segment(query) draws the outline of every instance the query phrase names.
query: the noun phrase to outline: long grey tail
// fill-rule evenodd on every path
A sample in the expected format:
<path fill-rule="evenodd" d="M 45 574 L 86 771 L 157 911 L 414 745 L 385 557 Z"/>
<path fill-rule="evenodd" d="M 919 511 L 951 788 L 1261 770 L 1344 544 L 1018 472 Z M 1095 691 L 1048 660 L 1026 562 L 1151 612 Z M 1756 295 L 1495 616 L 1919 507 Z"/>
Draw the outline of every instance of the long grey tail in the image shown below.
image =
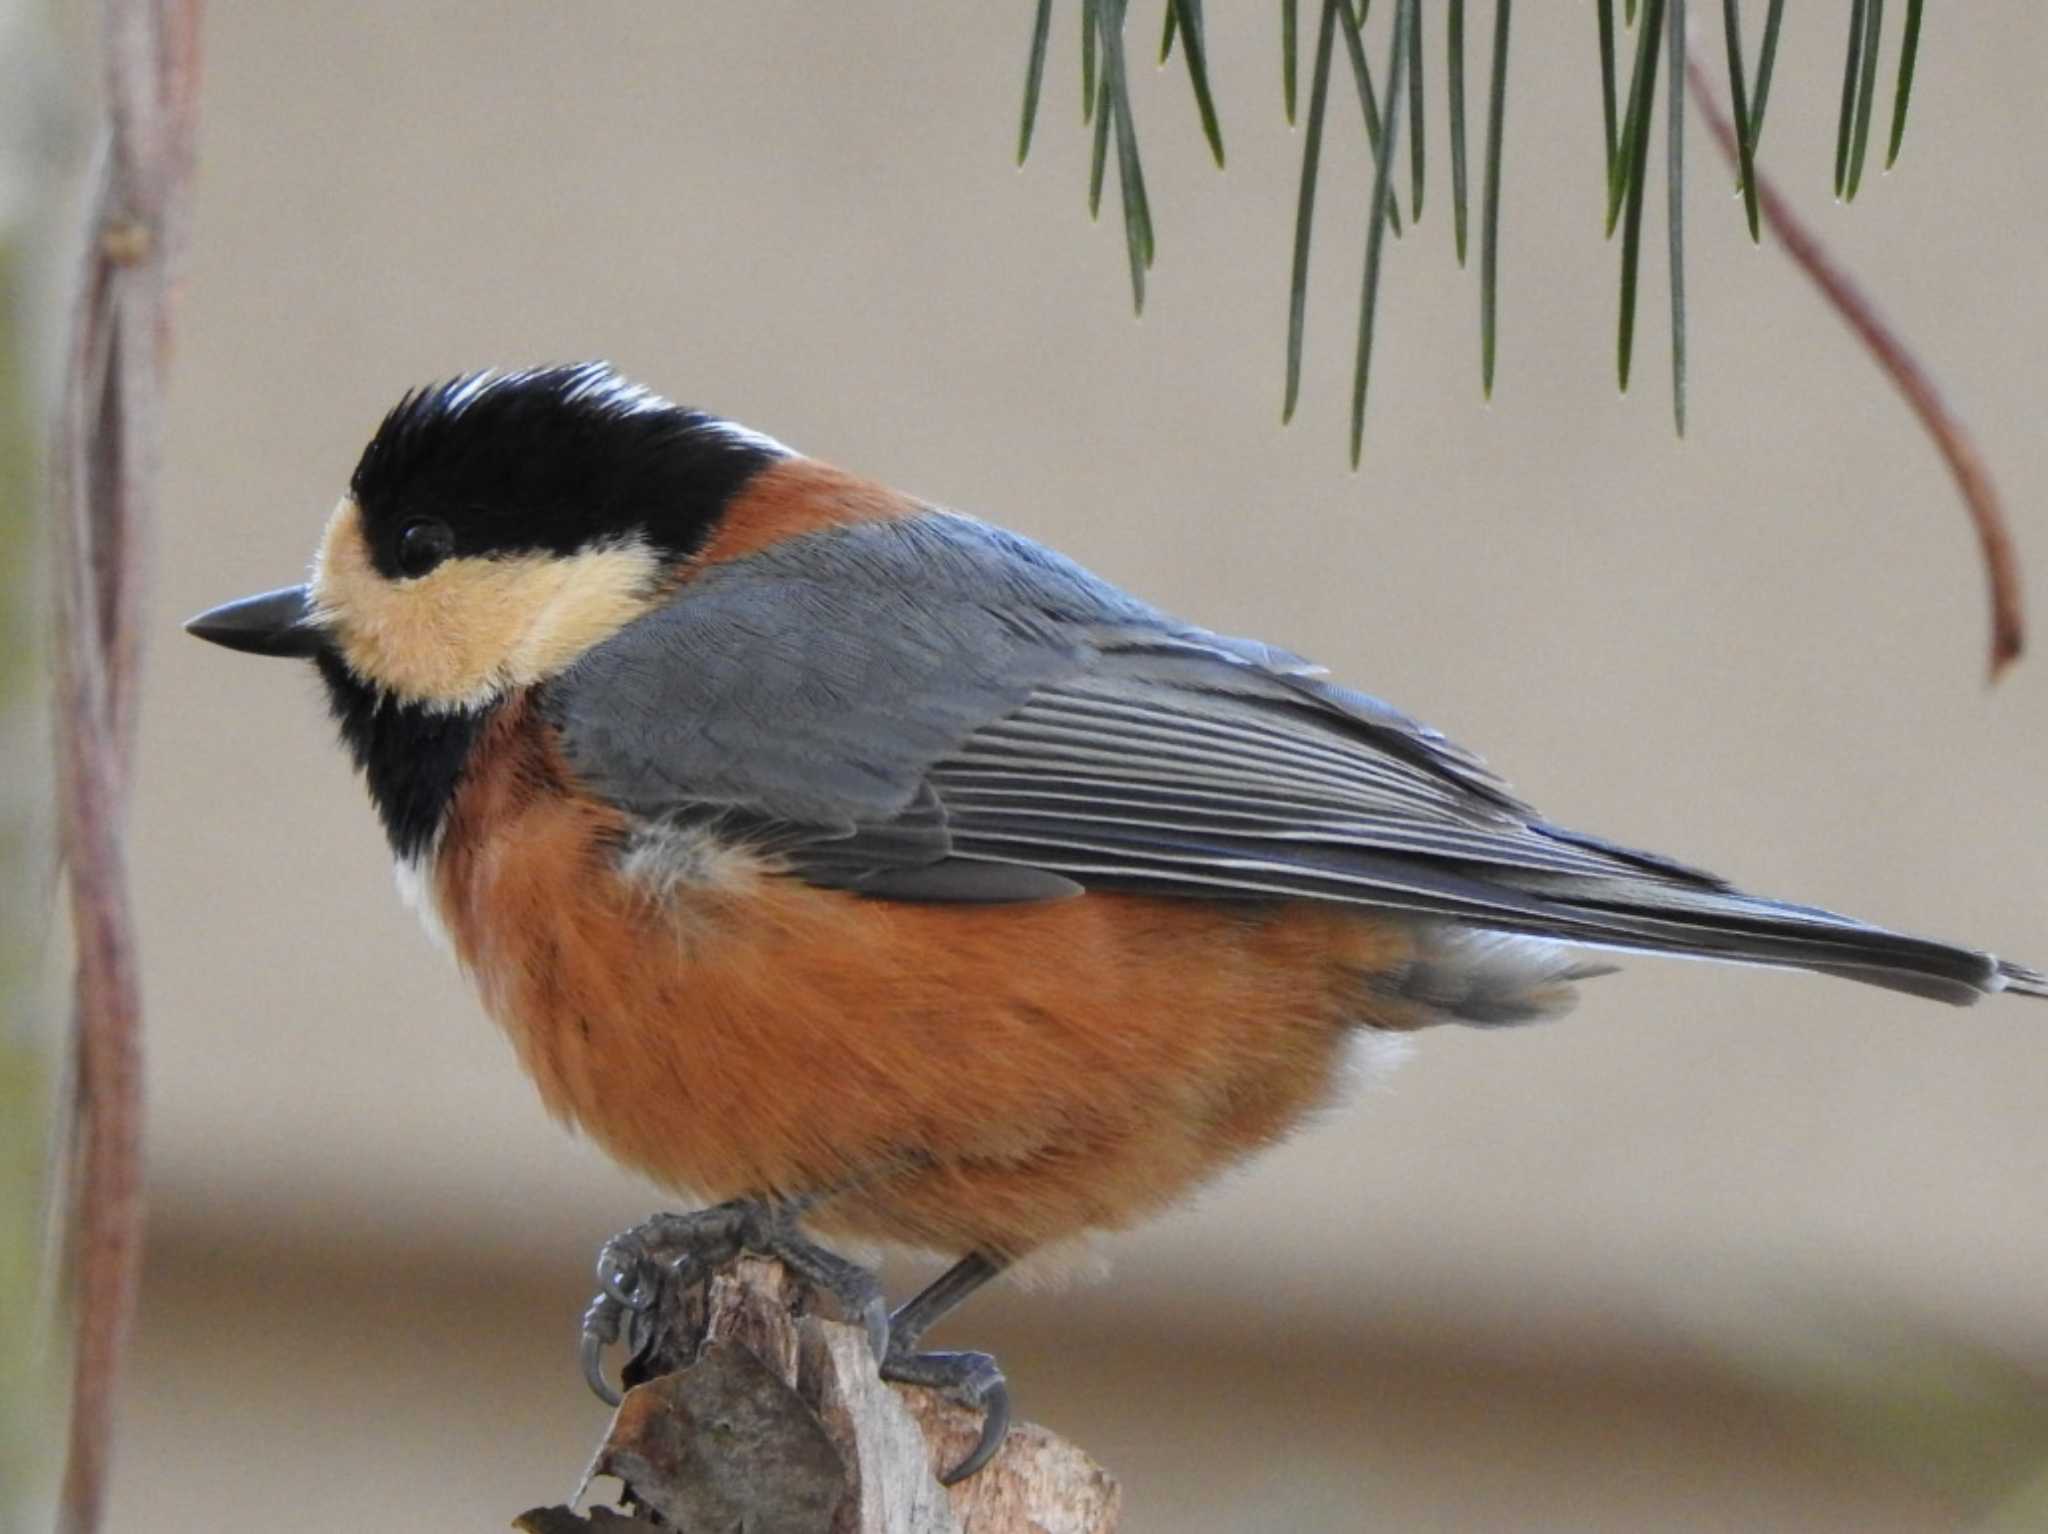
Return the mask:
<path fill-rule="evenodd" d="M 1808 970 L 1961 1005 L 2000 991 L 2048 999 L 2048 974 L 1970 948 L 1890 930 L 1824 910 L 1749 895 L 1715 878 L 1665 860 L 1546 826 L 1544 833 L 1611 856 L 1623 867 L 1611 875 L 1559 875 L 1516 871 L 1512 886 L 1539 899 L 1555 916 L 1543 935 L 1592 946 Z M 1520 930 L 1537 930 L 1537 924 L 1513 923 Z"/>

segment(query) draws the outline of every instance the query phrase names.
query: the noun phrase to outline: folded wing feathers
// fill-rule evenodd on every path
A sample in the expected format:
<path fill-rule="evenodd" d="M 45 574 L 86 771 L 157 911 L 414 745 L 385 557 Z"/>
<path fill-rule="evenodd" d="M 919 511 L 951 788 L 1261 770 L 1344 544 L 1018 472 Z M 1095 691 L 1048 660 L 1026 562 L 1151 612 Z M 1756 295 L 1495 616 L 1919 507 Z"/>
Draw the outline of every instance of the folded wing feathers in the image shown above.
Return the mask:
<path fill-rule="evenodd" d="M 1108 651 L 1090 672 L 1037 690 L 1021 709 L 976 732 L 932 771 L 958 857 L 1027 862 L 1100 887 L 1225 896 L 1287 895 L 1361 903 L 1591 946 L 1814 969 L 1959 1003 L 1998 989 L 2048 996 L 2048 978 L 1970 950 L 1880 929 L 1827 911 L 1749 897 L 1702 870 L 1544 824 L 1472 755 L 1374 700 L 1207 641 L 1169 646 L 1155 632 L 1140 646 Z"/>

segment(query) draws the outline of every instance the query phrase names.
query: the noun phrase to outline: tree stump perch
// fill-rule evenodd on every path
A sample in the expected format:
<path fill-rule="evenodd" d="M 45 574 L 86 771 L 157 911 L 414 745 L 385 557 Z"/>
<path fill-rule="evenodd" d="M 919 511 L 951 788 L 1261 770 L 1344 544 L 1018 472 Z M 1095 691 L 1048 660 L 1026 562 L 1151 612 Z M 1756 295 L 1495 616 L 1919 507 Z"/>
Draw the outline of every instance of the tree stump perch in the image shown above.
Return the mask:
<path fill-rule="evenodd" d="M 586 1518 L 569 1507 L 534 1509 L 514 1522 L 525 1534 L 635 1534 L 639 1531 L 743 1531 L 747 1534 L 1113 1534 L 1120 1517 L 1121 1489 L 1113 1478 L 1079 1449 L 1033 1423 L 1014 1424 L 1001 1451 L 982 1472 L 949 1489 L 938 1485 L 937 1474 L 963 1457 L 979 1436 L 979 1416 L 924 1389 L 884 1384 L 863 1329 L 812 1313 L 809 1288 L 775 1261 L 746 1257 L 713 1274 L 703 1292 L 701 1337 L 692 1363 L 629 1389 L 584 1479 L 615 1477 L 625 1485 L 624 1512 L 597 1508 Z"/>

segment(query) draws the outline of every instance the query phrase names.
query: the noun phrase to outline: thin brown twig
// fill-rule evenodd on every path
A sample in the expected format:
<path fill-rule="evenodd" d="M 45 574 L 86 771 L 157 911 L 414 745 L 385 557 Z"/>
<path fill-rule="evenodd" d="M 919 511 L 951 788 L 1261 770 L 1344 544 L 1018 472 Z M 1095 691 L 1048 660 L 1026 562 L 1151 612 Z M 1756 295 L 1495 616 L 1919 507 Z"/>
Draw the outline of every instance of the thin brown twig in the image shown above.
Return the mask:
<path fill-rule="evenodd" d="M 1934 379 L 1912 350 L 1880 314 L 1873 300 L 1836 260 L 1760 167 L 1755 168 L 1755 187 L 1764 221 L 1900 390 L 1948 464 L 1978 537 L 1989 591 L 1991 628 L 1988 677 L 1994 683 L 2024 648 L 2023 597 L 2014 545 L 1990 471 L 1965 423 L 1949 407 Z M 1692 93 L 1731 168 L 1739 169 L 1739 147 L 1733 126 L 1696 48 L 1688 43 L 1687 67 Z"/>
<path fill-rule="evenodd" d="M 146 526 L 155 502 L 172 301 L 188 223 L 196 122 L 200 0 L 103 0 L 106 124 L 82 258 L 51 459 L 58 592 L 58 822 L 77 945 L 73 1034 L 75 1097 L 69 1142 L 77 1329 L 72 1414 L 58 1521 L 63 1534 L 89 1534 L 103 1522 L 115 1394 L 138 1289 L 142 1233 L 140 991 L 122 837 L 137 709 Z"/>

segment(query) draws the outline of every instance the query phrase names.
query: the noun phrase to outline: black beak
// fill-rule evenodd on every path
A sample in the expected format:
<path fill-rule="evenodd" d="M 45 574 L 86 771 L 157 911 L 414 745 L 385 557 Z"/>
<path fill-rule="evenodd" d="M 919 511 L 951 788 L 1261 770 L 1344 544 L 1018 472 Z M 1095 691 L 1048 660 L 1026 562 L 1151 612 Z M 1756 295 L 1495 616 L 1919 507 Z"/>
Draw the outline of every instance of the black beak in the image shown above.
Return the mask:
<path fill-rule="evenodd" d="M 307 587 L 293 586 L 223 604 L 186 621 L 187 633 L 231 649 L 259 655 L 292 658 L 313 658 L 329 648 L 326 632 L 312 622 Z"/>

